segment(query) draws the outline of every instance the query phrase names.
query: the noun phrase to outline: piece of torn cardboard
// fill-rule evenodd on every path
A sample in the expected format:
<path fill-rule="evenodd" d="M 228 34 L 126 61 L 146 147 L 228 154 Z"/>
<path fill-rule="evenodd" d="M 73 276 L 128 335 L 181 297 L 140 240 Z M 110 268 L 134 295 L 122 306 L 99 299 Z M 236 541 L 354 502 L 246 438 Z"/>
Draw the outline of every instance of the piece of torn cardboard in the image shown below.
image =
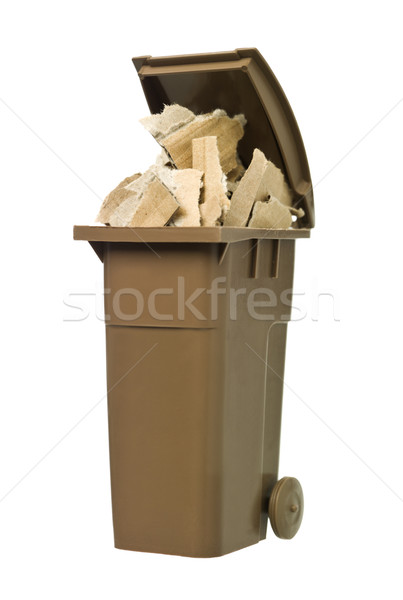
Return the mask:
<path fill-rule="evenodd" d="M 170 224 L 177 227 L 192 227 L 201 225 L 201 218 L 199 204 L 201 188 L 203 184 L 202 182 L 203 172 L 197 169 L 186 169 L 182 170 L 177 170 L 173 171 L 174 194 L 176 199 L 180 206 L 174 215 Z"/>
<path fill-rule="evenodd" d="M 251 217 L 247 227 L 258 228 L 281 229 L 288 229 L 292 224 L 292 216 L 289 208 L 272 196 L 269 201 L 258 201 L 254 204 Z"/>
<path fill-rule="evenodd" d="M 177 105 L 165 106 L 163 113 L 149 116 L 140 121 L 155 138 L 167 152 L 178 169 L 192 168 L 192 139 L 216 135 L 220 158 L 220 162 L 223 172 L 227 173 L 238 167 L 237 152 L 238 141 L 243 137 L 246 121 L 244 115 L 237 115 L 231 119 L 224 110 L 218 109 L 211 113 L 196 116 L 192 112 Z"/>
<path fill-rule="evenodd" d="M 157 157 L 155 162 L 155 166 L 160 167 L 168 167 L 173 168 L 173 165 L 171 159 L 166 151 L 162 147 L 161 151 Z"/>
<path fill-rule="evenodd" d="M 160 113 L 150 115 L 141 119 L 140 122 L 151 134 L 154 138 L 158 141 L 166 137 L 195 119 L 195 115 L 191 110 L 177 104 L 173 104 L 171 105 L 165 105 L 163 111 Z"/>
<path fill-rule="evenodd" d="M 288 186 L 287 186 L 282 172 L 272 162 L 267 160 L 263 152 L 255 148 L 251 163 L 235 189 L 232 196 L 230 209 L 224 221 L 224 226 L 237 226 L 242 227 L 247 225 L 254 203 L 266 201 L 270 197 L 279 198 L 282 204 L 284 199 L 287 203 L 290 199 L 287 195 Z"/>
<path fill-rule="evenodd" d="M 220 165 L 218 145 L 218 141 L 216 136 L 204 136 L 206 137 L 192 139 L 192 160 L 193 168 L 203 172 L 203 187 L 201 193 L 200 206 L 201 222 L 202 226 L 216 226 L 219 222 L 222 216 L 229 208 L 230 202 L 226 194 L 225 179 Z"/>
<path fill-rule="evenodd" d="M 132 194 L 132 191 L 126 187 L 141 177 L 141 173 L 137 173 L 126 178 L 118 184 L 118 186 L 111 191 L 106 197 L 103 202 L 95 221 L 105 224 L 108 224 L 111 216 L 118 207 L 126 198 Z"/>
<path fill-rule="evenodd" d="M 158 178 L 155 178 L 143 194 L 139 204 L 129 224 L 132 227 L 160 227 L 166 225 L 180 206 L 174 197 Z"/>
<path fill-rule="evenodd" d="M 109 224 L 112 226 L 129 226 L 130 221 L 136 210 L 142 195 L 145 190 L 155 177 L 154 172 L 150 169 L 149 169 L 135 180 L 128 184 L 125 188 L 128 192 L 127 196 L 119 205 L 109 217 Z"/>
<path fill-rule="evenodd" d="M 129 184 L 131 193 L 119 206 L 111 216 L 109 221 L 111 226 L 148 227 L 157 227 L 166 225 L 169 220 L 179 207 L 178 203 L 167 187 L 156 174 L 156 170 L 160 173 L 163 168 L 158 168 L 154 165 L 148 171 L 135 181 Z"/>
<path fill-rule="evenodd" d="M 224 226 L 246 226 L 254 203 L 256 201 L 264 201 L 267 197 L 267 176 L 268 162 L 261 150 L 255 149 L 252 160 L 249 166 L 234 192 L 231 199 L 231 205 L 224 221 Z"/>
<path fill-rule="evenodd" d="M 291 191 L 288 186 L 285 180 L 284 176 L 282 172 L 279 168 L 275 166 L 273 162 L 268 161 L 267 172 L 267 192 L 268 196 L 275 197 L 282 203 L 287 206 L 291 206 L 293 201 Z"/>

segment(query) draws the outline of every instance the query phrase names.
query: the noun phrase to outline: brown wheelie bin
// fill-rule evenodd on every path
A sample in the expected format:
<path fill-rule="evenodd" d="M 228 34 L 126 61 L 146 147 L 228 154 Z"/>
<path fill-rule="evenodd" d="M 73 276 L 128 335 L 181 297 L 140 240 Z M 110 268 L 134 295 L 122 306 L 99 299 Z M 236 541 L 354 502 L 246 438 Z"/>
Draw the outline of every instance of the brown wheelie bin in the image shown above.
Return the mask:
<path fill-rule="evenodd" d="M 314 219 L 311 179 L 301 136 L 287 99 L 267 64 L 256 49 L 242 49 L 231 52 L 158 58 L 144 57 L 133 59 L 152 113 L 160 112 L 166 104 L 178 103 L 199 114 L 223 107 L 230 116 L 244 112 L 248 123 L 238 151 L 244 164 L 248 164 L 256 147 L 281 168 L 294 195 L 294 203 L 306 211 L 298 228 L 281 230 L 222 227 L 178 227 L 146 228 L 75 226 L 75 240 L 88 240 L 104 264 L 108 405 L 111 479 L 115 544 L 117 548 L 198 557 L 220 556 L 265 539 L 269 512 L 273 528 L 278 537 L 291 538 L 297 531 L 303 515 L 303 495 L 298 481 L 290 476 L 278 481 L 279 449 L 287 323 L 290 317 L 293 280 L 295 238 L 308 238 Z"/>

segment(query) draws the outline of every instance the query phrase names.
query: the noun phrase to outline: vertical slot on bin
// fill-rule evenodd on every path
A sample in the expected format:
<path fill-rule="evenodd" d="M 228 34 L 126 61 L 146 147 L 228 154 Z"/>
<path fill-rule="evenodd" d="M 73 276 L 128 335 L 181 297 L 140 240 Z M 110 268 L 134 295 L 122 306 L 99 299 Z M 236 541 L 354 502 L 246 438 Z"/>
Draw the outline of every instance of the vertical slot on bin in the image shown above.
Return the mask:
<path fill-rule="evenodd" d="M 259 262 L 259 258 L 260 240 L 252 239 L 251 242 L 250 254 L 251 254 L 250 277 L 254 279 L 258 277 Z"/>
<path fill-rule="evenodd" d="M 271 269 L 270 276 L 273 278 L 278 278 L 279 274 L 280 251 L 280 241 L 278 238 L 277 240 L 273 240 L 273 253 L 271 265 Z"/>

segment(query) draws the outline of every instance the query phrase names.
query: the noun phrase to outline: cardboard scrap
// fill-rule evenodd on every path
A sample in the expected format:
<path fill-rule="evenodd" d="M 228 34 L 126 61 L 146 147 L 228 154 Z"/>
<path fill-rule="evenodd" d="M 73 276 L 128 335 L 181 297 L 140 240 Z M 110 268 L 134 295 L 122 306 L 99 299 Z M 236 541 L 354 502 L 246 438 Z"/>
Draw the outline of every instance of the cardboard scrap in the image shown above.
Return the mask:
<path fill-rule="evenodd" d="M 146 188 L 152 181 L 155 177 L 155 175 L 150 169 L 126 186 L 128 193 L 124 199 L 109 217 L 109 224 L 112 226 L 128 226 L 131 219 L 139 203 L 141 197 Z"/>
<path fill-rule="evenodd" d="M 290 208 L 292 207 L 293 199 L 293 194 L 291 190 L 285 180 L 284 181 L 282 192 L 280 196 L 280 200 L 282 203 Z"/>
<path fill-rule="evenodd" d="M 243 137 L 246 121 L 244 115 L 237 115 L 233 118 L 228 117 L 225 111 L 218 109 L 211 113 L 199 115 L 197 116 L 189 110 L 177 105 L 165 106 L 163 113 L 149 116 L 140 121 L 162 146 L 167 152 L 178 169 L 192 168 L 192 139 L 214 135 L 217 136 L 218 147 L 220 154 L 220 162 L 223 172 L 227 173 L 237 167 L 237 143 Z"/>
<path fill-rule="evenodd" d="M 102 204 L 99 212 L 96 218 L 96 221 L 101 223 L 108 224 L 111 216 L 118 207 L 127 197 L 131 195 L 131 190 L 127 189 L 127 185 L 138 179 L 141 175 L 139 172 L 126 178 L 118 184 L 118 186 L 107 195 Z"/>
<path fill-rule="evenodd" d="M 238 141 L 242 138 L 244 132 L 240 122 L 237 118 L 232 119 L 227 116 L 212 116 L 208 117 L 199 117 L 189 124 L 166 138 L 162 142 L 164 147 L 172 158 L 177 168 L 181 169 L 190 167 L 192 163 L 192 139 L 210 136 L 216 136 L 219 153 L 219 159 L 223 172 L 226 173 L 236 167 L 236 150 Z"/>
<path fill-rule="evenodd" d="M 166 225 L 173 215 L 178 210 L 179 205 L 173 196 L 165 186 L 161 182 L 157 177 L 150 184 L 142 196 L 137 208 L 129 223 L 130 227 L 160 227 Z"/>
<path fill-rule="evenodd" d="M 150 172 L 154 174 L 154 176 L 158 178 L 165 186 L 170 191 L 172 195 L 175 195 L 175 184 L 174 177 L 177 171 L 177 170 L 168 166 L 164 165 L 154 164 L 149 169 Z"/>
<path fill-rule="evenodd" d="M 162 174 L 163 168 L 158 168 L 154 165 L 139 178 L 126 187 L 132 192 L 119 206 L 110 217 L 109 221 L 111 226 L 128 226 L 135 227 L 144 226 L 153 227 L 164 226 L 169 220 L 179 207 L 179 205 L 172 194 L 160 178 L 156 173 Z"/>
<path fill-rule="evenodd" d="M 292 215 L 296 216 L 298 218 L 296 219 L 303 217 L 305 214 L 305 212 L 302 208 L 288 207 Z"/>
<path fill-rule="evenodd" d="M 186 169 L 173 171 L 174 193 L 176 199 L 180 206 L 173 217 L 171 225 L 179 227 L 183 227 L 200 226 L 201 216 L 199 206 L 200 192 L 202 185 L 202 180 L 203 174 L 200 170 L 194 169 Z"/>
<path fill-rule="evenodd" d="M 271 197 L 269 201 L 259 201 L 254 204 L 251 218 L 248 224 L 248 227 L 259 228 L 282 229 L 288 229 L 292 224 L 292 218 L 290 210 L 274 197 Z"/>
<path fill-rule="evenodd" d="M 270 197 L 278 199 L 284 205 L 291 205 L 292 201 L 292 197 L 281 170 L 276 167 L 272 162 L 267 160 L 264 154 L 259 149 L 255 149 L 251 163 L 233 193 L 231 200 L 231 206 L 224 223 L 225 226 L 246 226 L 254 203 L 266 201 Z"/>
<path fill-rule="evenodd" d="M 268 169 L 267 179 L 268 183 L 267 188 L 267 195 L 272 196 L 276 198 L 282 203 L 287 206 L 292 206 L 292 196 L 291 191 L 288 186 L 284 178 L 283 172 L 270 161 L 269 162 L 267 169 Z"/>
<path fill-rule="evenodd" d="M 157 141 L 159 141 L 183 126 L 195 119 L 195 114 L 190 110 L 177 104 L 170 105 L 165 105 L 162 113 L 151 115 L 139 120 L 140 122 L 151 134 Z"/>
<path fill-rule="evenodd" d="M 201 194 L 200 205 L 201 222 L 202 226 L 213 226 L 217 225 L 223 213 L 225 214 L 229 207 L 230 202 L 226 194 L 225 179 L 220 165 L 218 145 L 218 141 L 216 136 L 207 136 L 200 138 L 195 138 L 192 142 L 192 160 L 193 168 L 203 172 L 203 186 Z"/>
<path fill-rule="evenodd" d="M 253 155 L 252 161 L 233 194 L 229 211 L 224 221 L 224 226 L 246 226 L 252 209 L 254 201 L 262 201 L 267 198 L 268 172 L 268 167 L 269 163 L 266 159 L 263 153 L 259 150 L 255 149 Z"/>
<path fill-rule="evenodd" d="M 160 153 L 157 157 L 155 163 L 156 167 L 164 167 L 168 166 L 172 168 L 173 166 L 171 160 L 171 159 L 166 151 L 162 148 Z"/>
<path fill-rule="evenodd" d="M 280 199 L 282 194 L 284 182 L 284 178 L 281 170 L 276 167 L 271 161 L 268 161 L 266 169 L 266 174 L 267 186 L 266 188 L 268 196 L 272 196 L 276 198 Z"/>

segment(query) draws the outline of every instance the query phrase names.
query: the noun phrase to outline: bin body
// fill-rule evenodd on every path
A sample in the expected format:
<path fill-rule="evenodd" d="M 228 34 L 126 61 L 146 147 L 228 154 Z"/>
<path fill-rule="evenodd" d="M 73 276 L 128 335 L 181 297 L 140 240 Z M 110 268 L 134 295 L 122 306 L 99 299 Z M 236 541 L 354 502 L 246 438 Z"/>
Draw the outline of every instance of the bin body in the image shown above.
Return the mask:
<path fill-rule="evenodd" d="M 266 536 L 268 495 L 277 479 L 287 319 L 289 319 L 294 259 L 294 240 L 252 240 L 228 243 L 151 244 L 107 243 L 104 249 L 105 298 L 108 402 L 112 498 L 115 544 L 117 548 L 200 557 L 218 556 L 255 543 Z M 264 302 L 270 306 L 256 307 L 254 302 Z M 185 305 L 194 292 L 196 300 Z M 221 290 L 214 298 L 214 289 Z"/>
<path fill-rule="evenodd" d="M 112 498 L 115 545 L 119 548 L 200 557 L 218 556 L 258 542 L 266 536 L 268 498 L 277 480 L 287 322 L 290 318 L 295 238 L 308 237 L 315 221 L 311 178 L 301 134 L 284 92 L 261 54 L 252 47 L 229 52 L 167 57 L 142 56 L 133 59 L 151 113 L 159 113 L 166 104 L 178 103 L 198 114 L 224 108 L 230 116 L 242 113 L 247 121 L 243 138 L 238 142 L 238 155 L 243 164 L 248 166 L 257 147 L 283 172 L 292 194 L 294 206 L 305 211 L 289 231 L 224 227 L 190 227 L 132 228 L 75 226 L 75 239 L 88 240 L 104 263 L 108 401 Z"/>

